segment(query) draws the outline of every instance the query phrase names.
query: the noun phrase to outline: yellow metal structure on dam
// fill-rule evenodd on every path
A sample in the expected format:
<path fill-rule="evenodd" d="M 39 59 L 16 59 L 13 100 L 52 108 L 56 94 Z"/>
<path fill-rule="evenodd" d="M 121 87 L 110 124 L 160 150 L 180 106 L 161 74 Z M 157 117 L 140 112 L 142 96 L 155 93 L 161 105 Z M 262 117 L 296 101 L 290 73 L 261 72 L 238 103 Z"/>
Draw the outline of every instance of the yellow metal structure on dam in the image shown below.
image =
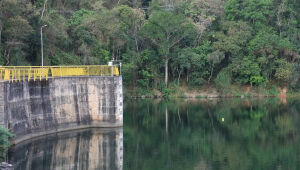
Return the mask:
<path fill-rule="evenodd" d="M 38 66 L 12 66 L 0 67 L 0 80 L 6 80 L 10 82 L 19 81 L 23 80 L 23 81 L 27 80 L 29 81 L 31 80 L 36 81 L 38 78 L 39 80 L 58 77 L 81 76 L 119 76 L 119 70 L 117 66 L 99 65 L 90 65 L 88 66 L 42 66 L 44 67 Z"/>

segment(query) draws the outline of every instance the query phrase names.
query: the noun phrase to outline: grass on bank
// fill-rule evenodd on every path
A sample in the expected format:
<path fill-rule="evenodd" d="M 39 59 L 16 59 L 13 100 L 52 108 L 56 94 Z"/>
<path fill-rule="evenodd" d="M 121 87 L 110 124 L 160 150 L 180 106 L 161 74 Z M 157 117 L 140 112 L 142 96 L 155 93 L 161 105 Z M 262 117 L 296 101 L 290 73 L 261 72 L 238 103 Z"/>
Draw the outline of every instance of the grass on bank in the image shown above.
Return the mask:
<path fill-rule="evenodd" d="M 282 95 L 288 97 L 295 97 L 300 96 L 300 91 L 292 88 L 287 88 L 286 94 L 282 92 L 284 88 L 270 83 L 268 85 L 260 86 L 244 86 L 236 84 L 232 84 L 224 86 L 219 86 L 214 84 L 212 85 L 192 86 L 194 87 L 183 85 L 179 85 L 176 83 L 170 83 L 168 88 L 163 87 L 155 89 L 140 88 L 136 87 L 137 88 L 124 87 L 124 96 L 131 98 L 204 98 L 227 97 L 274 97 Z"/>

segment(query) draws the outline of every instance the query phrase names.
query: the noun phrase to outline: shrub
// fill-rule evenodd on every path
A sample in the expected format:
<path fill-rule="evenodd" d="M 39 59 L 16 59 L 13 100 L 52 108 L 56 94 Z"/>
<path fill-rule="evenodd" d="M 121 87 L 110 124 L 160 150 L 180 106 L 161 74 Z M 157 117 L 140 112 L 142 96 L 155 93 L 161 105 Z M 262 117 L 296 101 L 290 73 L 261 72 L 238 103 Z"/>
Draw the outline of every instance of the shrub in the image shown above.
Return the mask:
<path fill-rule="evenodd" d="M 254 83 L 254 85 L 258 85 L 259 86 L 264 84 L 268 81 L 263 77 L 261 76 L 252 76 L 250 77 L 250 81 L 251 87 Z"/>
<path fill-rule="evenodd" d="M 231 91 L 231 74 L 230 70 L 225 68 L 225 69 L 222 70 L 217 76 L 215 80 L 216 87 L 219 93 L 220 92 L 222 94 L 226 94 Z"/>
<path fill-rule="evenodd" d="M 14 135 L 11 133 L 10 133 L 8 129 L 1 127 L 0 128 L 0 159 L 1 159 L 5 158 L 5 154 L 6 150 L 10 145 L 9 138 L 13 137 Z"/>

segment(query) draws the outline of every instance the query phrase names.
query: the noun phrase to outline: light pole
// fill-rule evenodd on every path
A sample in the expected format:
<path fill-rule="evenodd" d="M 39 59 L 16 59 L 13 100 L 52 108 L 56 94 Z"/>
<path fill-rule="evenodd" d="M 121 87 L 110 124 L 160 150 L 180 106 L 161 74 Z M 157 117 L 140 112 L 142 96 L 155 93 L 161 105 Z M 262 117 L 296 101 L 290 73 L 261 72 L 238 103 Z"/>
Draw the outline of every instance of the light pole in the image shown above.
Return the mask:
<path fill-rule="evenodd" d="M 44 27 L 47 27 L 47 25 L 43 25 L 41 28 L 41 64 L 43 68 L 44 64 L 44 60 L 43 62 L 44 59 L 43 52 L 43 32 L 42 32 Z"/>

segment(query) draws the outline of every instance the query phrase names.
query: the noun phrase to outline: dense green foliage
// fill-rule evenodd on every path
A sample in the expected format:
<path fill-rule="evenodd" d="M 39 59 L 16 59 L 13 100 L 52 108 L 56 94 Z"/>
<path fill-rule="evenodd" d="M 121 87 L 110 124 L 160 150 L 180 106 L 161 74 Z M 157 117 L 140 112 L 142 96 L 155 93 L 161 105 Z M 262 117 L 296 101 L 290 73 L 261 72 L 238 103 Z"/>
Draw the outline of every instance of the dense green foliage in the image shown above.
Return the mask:
<path fill-rule="evenodd" d="M 14 136 L 10 131 L 9 133 L 8 129 L 1 127 L 0 128 L 0 160 L 3 160 L 5 157 L 7 148 L 10 146 L 9 138 L 13 137 Z"/>
<path fill-rule="evenodd" d="M 74 0 L 70 1 L 54 0 L 50 1 L 42 0 L 23 1 L 19 0 L 1 0 L 0 5 L 0 65 L 40 65 L 40 27 L 46 23 L 48 27 L 44 28 L 45 60 L 46 65 L 104 64 L 111 60 L 122 60 L 124 80 L 129 87 L 137 87 L 147 90 L 154 89 L 162 89 L 167 86 L 169 81 L 187 84 L 191 86 L 199 86 L 205 84 L 214 83 L 224 77 L 224 68 L 229 81 L 227 84 L 235 83 L 239 84 L 264 85 L 272 83 L 297 87 L 300 67 L 299 61 L 300 45 L 300 2 L 296 0 L 191 0 L 174 0 L 170 1 L 156 0 L 121 0 L 117 1 L 107 0 Z"/>
<path fill-rule="evenodd" d="M 251 169 L 260 170 L 281 168 L 282 169 L 300 169 L 299 156 L 300 152 L 299 145 L 300 138 L 299 133 L 299 118 L 300 106 L 299 99 L 295 100 L 281 101 L 277 98 L 256 100 L 242 99 L 210 100 L 188 101 L 169 101 L 135 100 L 127 102 L 124 109 L 124 169 L 137 170 L 141 169 L 145 170 L 149 169 L 179 170 L 202 169 L 215 169 L 230 170 Z"/>

